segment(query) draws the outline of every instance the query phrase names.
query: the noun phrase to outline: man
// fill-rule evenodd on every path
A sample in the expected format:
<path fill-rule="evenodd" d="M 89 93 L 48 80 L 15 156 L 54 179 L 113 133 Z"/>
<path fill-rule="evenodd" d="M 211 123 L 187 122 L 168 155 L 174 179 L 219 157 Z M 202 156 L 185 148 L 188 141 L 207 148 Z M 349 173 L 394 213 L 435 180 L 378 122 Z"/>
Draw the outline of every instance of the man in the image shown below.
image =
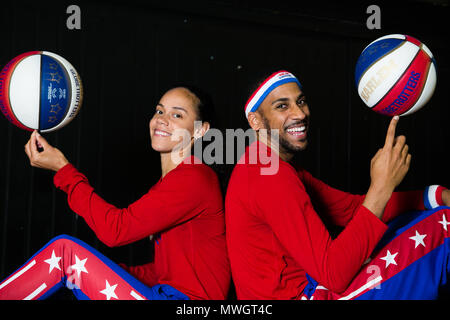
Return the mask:
<path fill-rule="evenodd" d="M 335 189 L 315 178 L 305 170 L 290 163 L 294 155 L 307 147 L 310 111 L 300 84 L 296 77 L 287 71 L 277 71 L 261 81 L 248 100 L 245 110 L 249 125 L 257 132 L 257 141 L 250 146 L 234 169 L 229 182 L 225 203 L 228 252 L 238 299 L 434 299 L 450 273 L 449 250 L 450 208 L 444 207 L 450 205 L 450 191 L 440 186 L 430 186 L 424 191 L 394 192 L 408 171 L 411 159 L 404 136 L 394 137 L 399 117 L 394 117 L 390 123 L 384 145 L 371 160 L 371 183 L 366 195 L 353 195 Z M 333 240 L 322 221 L 329 221 L 345 229 Z M 278 170 L 272 174 L 262 174 L 262 169 L 267 166 L 267 154 L 270 160 L 279 161 Z M 411 210 L 393 221 L 388 229 L 387 223 L 400 214 Z M 260 161 L 248 161 L 256 156 Z"/>

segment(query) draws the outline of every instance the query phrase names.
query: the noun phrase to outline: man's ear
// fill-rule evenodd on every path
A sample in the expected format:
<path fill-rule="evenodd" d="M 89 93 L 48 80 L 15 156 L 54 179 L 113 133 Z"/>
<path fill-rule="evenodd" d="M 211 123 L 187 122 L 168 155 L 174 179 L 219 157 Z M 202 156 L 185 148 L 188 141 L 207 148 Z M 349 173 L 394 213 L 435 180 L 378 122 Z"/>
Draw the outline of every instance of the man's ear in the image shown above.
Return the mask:
<path fill-rule="evenodd" d="M 262 128 L 262 122 L 261 115 L 257 112 L 250 112 L 248 115 L 247 119 L 250 126 L 253 130 L 257 131 Z"/>

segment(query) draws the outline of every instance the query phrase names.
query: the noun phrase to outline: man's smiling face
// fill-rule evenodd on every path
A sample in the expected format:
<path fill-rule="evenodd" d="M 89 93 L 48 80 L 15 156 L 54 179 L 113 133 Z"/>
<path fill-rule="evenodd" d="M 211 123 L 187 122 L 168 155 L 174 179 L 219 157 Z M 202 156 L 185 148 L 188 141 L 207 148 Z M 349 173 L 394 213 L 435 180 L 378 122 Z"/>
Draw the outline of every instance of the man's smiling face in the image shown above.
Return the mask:
<path fill-rule="evenodd" d="M 291 82 L 279 86 L 269 93 L 254 114 L 261 124 L 260 129 L 266 129 L 270 131 L 277 129 L 279 133 L 279 143 L 280 147 L 279 154 L 282 159 L 291 158 L 293 154 L 306 148 L 308 143 L 307 136 L 310 112 L 306 100 L 305 96 L 302 91 L 296 83 Z"/>

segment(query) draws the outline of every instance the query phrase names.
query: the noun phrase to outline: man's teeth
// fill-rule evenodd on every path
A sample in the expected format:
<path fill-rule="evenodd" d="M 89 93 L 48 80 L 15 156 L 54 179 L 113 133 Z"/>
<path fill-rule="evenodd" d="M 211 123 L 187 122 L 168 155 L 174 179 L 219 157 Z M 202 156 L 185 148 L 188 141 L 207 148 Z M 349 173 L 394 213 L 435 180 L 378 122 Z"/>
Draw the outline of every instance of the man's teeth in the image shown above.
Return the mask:
<path fill-rule="evenodd" d="M 301 132 L 305 131 L 306 127 L 304 126 L 300 126 L 302 127 L 296 127 L 287 129 L 287 132 L 293 133 L 296 132 Z"/>

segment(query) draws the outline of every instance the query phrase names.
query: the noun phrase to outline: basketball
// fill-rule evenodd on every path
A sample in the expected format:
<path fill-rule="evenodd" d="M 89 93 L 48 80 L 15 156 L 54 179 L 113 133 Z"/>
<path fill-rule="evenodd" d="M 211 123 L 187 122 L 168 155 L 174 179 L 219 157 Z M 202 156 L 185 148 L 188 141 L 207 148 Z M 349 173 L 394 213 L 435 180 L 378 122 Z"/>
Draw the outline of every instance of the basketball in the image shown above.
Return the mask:
<path fill-rule="evenodd" d="M 355 81 L 359 96 L 367 106 L 377 113 L 390 116 L 412 114 L 423 107 L 433 95 L 436 84 L 436 64 L 432 54 L 428 47 L 418 40 L 408 35 L 393 34 L 381 37 L 370 43 L 362 52 L 357 62 L 355 70 Z"/>
<path fill-rule="evenodd" d="M 80 76 L 72 65 L 65 59 L 57 54 L 45 51 L 30 51 L 17 56 L 4 66 L 0 74 L 0 109 L 7 119 L 13 124 L 22 129 L 30 131 L 36 129 L 42 132 L 49 132 L 57 130 L 63 127 L 73 120 L 80 110 L 82 104 L 83 90 Z"/>

